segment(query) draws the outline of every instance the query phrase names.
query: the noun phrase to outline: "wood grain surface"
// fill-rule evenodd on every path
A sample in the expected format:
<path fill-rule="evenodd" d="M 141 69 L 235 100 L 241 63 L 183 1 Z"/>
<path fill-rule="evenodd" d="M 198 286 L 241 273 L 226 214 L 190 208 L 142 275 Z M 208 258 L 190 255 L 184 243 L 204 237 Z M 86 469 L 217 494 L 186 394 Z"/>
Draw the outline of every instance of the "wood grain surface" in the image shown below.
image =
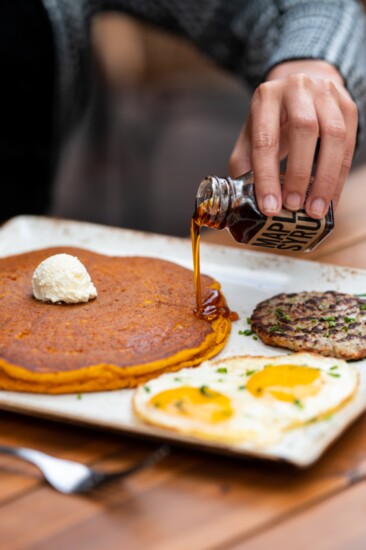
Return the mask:
<path fill-rule="evenodd" d="M 366 549 L 366 415 L 364 415 L 336 442 L 314 466 L 306 470 L 297 470 L 290 466 L 218 456 L 174 446 L 170 455 L 160 463 L 96 494 L 73 496 L 61 495 L 48 486 L 36 468 L 17 459 L 0 456 L 0 550 L 17 549 L 129 549 L 170 550 L 231 549 L 256 550 L 293 548 L 298 549 Z M 105 469 L 131 464 L 152 450 L 156 443 L 6 412 L 0 412 L 0 444 L 26 446 Z M 336 217 L 336 228 L 333 236 L 307 258 L 366 269 L 365 169 L 359 169 L 351 177 Z M 226 232 L 209 232 L 202 240 L 229 244 Z"/>

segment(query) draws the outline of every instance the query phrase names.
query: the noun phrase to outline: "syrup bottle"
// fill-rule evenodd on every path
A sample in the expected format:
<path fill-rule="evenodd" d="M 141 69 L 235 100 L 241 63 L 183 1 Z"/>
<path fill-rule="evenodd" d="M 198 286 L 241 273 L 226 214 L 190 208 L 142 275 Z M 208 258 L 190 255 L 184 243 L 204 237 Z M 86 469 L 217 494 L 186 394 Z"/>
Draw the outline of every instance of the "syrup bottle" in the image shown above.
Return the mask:
<path fill-rule="evenodd" d="M 306 252 L 313 250 L 334 228 L 333 208 L 332 203 L 326 215 L 322 220 L 310 218 L 303 208 L 293 213 L 283 208 L 276 216 L 268 217 L 261 213 L 256 202 L 254 187 L 253 171 L 251 171 L 237 179 L 209 176 L 202 180 L 197 193 L 193 221 L 197 227 L 205 226 L 221 230 L 226 227 L 237 242 L 250 245 L 254 247 L 289 251 Z M 284 181 L 284 175 L 280 174 L 281 186 Z M 313 177 L 308 184 L 312 185 Z"/>

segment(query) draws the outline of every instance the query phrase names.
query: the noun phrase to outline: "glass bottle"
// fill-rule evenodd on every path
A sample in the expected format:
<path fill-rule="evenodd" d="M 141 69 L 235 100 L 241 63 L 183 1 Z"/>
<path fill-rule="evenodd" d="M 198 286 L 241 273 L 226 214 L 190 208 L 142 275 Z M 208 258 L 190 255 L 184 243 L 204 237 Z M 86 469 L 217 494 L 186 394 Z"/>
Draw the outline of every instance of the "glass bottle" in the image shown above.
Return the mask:
<path fill-rule="evenodd" d="M 332 203 L 324 219 L 315 219 L 308 216 L 304 209 L 292 212 L 283 208 L 276 216 L 268 217 L 261 213 L 257 205 L 255 196 L 253 172 L 251 171 L 237 179 L 208 176 L 200 183 L 196 197 L 194 219 L 197 226 L 205 226 L 221 230 L 227 228 L 237 242 L 250 245 L 254 247 L 289 251 L 306 252 L 313 250 L 334 228 L 333 208 Z M 281 186 L 284 181 L 284 174 L 280 174 Z M 309 188 L 312 184 L 313 178 L 310 179 Z"/>

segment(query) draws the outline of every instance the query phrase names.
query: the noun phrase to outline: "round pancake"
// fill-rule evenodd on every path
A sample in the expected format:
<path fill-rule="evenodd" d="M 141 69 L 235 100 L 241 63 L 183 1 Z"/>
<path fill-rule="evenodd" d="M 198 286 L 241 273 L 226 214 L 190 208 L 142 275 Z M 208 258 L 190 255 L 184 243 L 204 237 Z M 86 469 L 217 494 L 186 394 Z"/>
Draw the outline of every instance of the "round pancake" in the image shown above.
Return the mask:
<path fill-rule="evenodd" d="M 323 355 L 350 360 L 360 359 L 366 357 L 366 302 L 354 295 L 334 291 L 318 292 L 303 292 L 288 294 L 282 293 L 268 299 L 257 305 L 251 317 L 251 329 L 267 344 L 286 348 L 296 351 L 315 351 Z"/>
<path fill-rule="evenodd" d="M 195 301 L 192 271 L 171 262 L 148 257 L 111 257 L 72 247 L 59 247 L 35 251 L 0 259 L 0 389 L 45 393 L 63 393 L 108 390 L 133 386 L 160 373 L 196 365 L 218 353 L 226 343 L 231 327 L 230 318 L 221 315 L 211 322 L 197 318 L 193 312 Z M 31 282 L 33 272 L 41 261 L 57 253 L 65 253 L 77 256 L 87 269 L 99 294 L 95 300 L 79 304 L 51 304 L 38 301 L 33 297 Z M 210 277 L 202 276 L 203 297 L 208 297 L 211 288 L 219 289 L 220 285 Z M 220 295 L 221 305 L 226 305 L 224 297 Z"/>

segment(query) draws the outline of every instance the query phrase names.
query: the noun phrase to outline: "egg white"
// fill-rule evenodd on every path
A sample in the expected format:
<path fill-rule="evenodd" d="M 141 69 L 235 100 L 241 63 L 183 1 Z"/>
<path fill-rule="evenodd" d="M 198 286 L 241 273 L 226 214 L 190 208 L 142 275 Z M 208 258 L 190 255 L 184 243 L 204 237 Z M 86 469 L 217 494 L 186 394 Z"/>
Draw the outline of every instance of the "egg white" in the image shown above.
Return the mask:
<path fill-rule="evenodd" d="M 262 447 L 274 443 L 288 430 L 317 420 L 335 412 L 354 395 L 358 385 L 358 373 L 354 366 L 342 360 L 322 356 L 317 354 L 300 352 L 288 355 L 272 357 L 254 356 L 230 357 L 216 361 L 208 361 L 193 369 L 186 368 L 176 373 L 164 374 L 138 387 L 134 393 L 133 404 L 136 414 L 146 422 L 190 436 L 230 443 L 245 442 L 254 447 Z M 153 405 L 152 400 L 164 391 L 187 387 L 186 386 L 220 393 L 229 399 L 232 412 L 231 416 L 217 423 L 212 423 L 178 411 L 174 414 Z M 253 395 L 246 387 L 256 373 L 270 367 L 273 373 L 274 368 L 289 365 L 317 369 L 317 380 L 312 383 L 314 395 L 306 395 L 307 389 L 301 394 L 303 387 L 278 387 L 277 390 L 301 395 L 301 399 L 294 398 L 290 401 L 281 401 L 268 390 L 259 396 Z"/>

